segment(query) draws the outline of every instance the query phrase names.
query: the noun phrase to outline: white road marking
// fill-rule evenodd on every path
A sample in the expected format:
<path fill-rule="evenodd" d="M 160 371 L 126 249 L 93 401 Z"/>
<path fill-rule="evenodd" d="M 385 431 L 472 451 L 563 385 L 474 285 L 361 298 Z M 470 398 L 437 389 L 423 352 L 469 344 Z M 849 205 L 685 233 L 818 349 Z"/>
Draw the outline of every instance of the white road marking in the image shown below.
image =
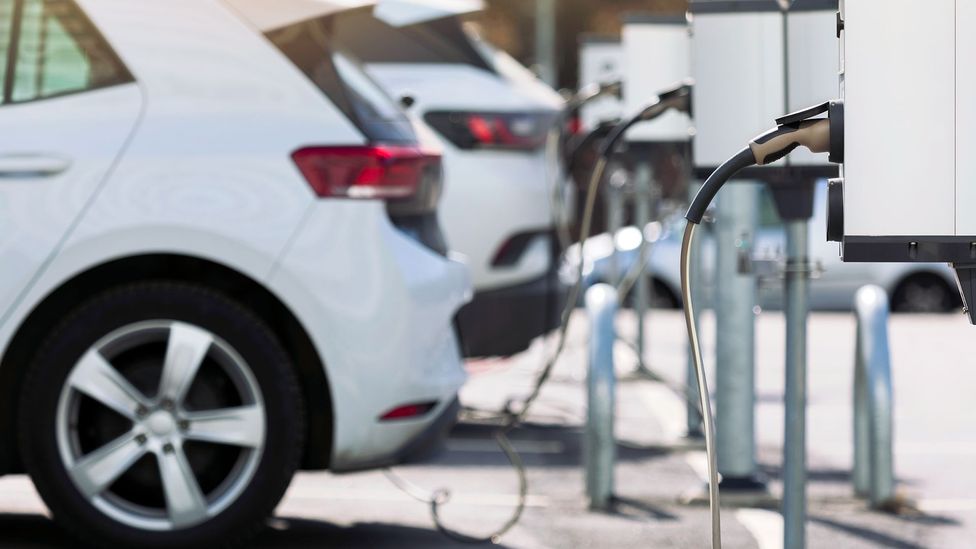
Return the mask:
<path fill-rule="evenodd" d="M 701 480 L 703 483 L 707 483 L 709 479 L 708 462 L 706 451 L 691 451 L 685 453 L 685 461 Z"/>
<path fill-rule="evenodd" d="M 976 455 L 976 443 L 949 441 L 933 441 L 929 442 L 900 442 L 896 444 L 895 450 L 898 455 Z"/>
<path fill-rule="evenodd" d="M 917 505 L 920 510 L 926 512 L 969 512 L 976 511 L 976 499 L 966 498 L 947 498 L 943 499 L 923 499 L 918 501 Z"/>
<path fill-rule="evenodd" d="M 685 434 L 684 418 L 686 413 L 684 400 L 678 397 L 667 387 L 660 383 L 641 383 L 639 387 L 639 393 L 644 404 L 651 411 L 652 415 L 659 423 L 665 441 L 674 441 L 683 438 Z"/>
<path fill-rule="evenodd" d="M 679 439 L 684 435 L 685 402 L 664 385 L 655 383 L 642 386 L 640 393 L 642 400 L 660 424 L 665 436 L 672 440 Z M 762 509 L 744 508 L 735 512 L 736 518 L 756 540 L 760 549 L 783 549 L 783 525 L 782 516 L 777 512 Z M 684 454 L 685 461 L 703 483 L 707 483 L 709 478 L 707 454 L 703 451 L 689 451 Z"/>
<path fill-rule="evenodd" d="M 757 542 L 759 549 L 783 549 L 784 529 L 781 513 L 763 509 L 743 508 L 735 512 L 736 519 L 750 532 Z"/>

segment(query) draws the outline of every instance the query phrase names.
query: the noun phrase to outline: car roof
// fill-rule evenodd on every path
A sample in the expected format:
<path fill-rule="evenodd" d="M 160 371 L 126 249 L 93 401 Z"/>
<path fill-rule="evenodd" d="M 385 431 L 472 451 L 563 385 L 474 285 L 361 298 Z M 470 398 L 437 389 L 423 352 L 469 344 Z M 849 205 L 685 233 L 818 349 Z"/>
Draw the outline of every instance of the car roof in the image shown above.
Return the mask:
<path fill-rule="evenodd" d="M 485 9 L 484 0 L 377 0 L 373 13 L 376 18 L 391 26 L 402 27 L 423 23 L 442 18 L 467 14 L 481 11 Z"/>
<path fill-rule="evenodd" d="M 266 32 L 294 24 L 306 20 L 319 18 L 350 10 L 372 6 L 376 4 L 377 0 L 223 0 L 229 5 L 239 12 L 242 16 L 261 31 Z"/>
<path fill-rule="evenodd" d="M 483 0 L 224 0 L 260 30 L 266 32 L 307 20 L 336 14 L 345 11 L 374 6 L 374 17 L 392 26 L 403 27 L 423 23 L 442 18 L 467 14 L 482 11 L 485 7 Z"/>

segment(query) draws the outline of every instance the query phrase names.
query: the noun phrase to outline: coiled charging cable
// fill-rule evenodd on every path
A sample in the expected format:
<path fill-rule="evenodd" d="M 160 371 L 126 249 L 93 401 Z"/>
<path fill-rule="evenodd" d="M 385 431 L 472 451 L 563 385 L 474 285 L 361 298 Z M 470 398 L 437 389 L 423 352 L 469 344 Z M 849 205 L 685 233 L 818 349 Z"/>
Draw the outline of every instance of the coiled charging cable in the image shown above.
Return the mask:
<path fill-rule="evenodd" d="M 680 259 L 680 275 L 686 325 L 692 352 L 704 425 L 709 477 L 708 481 L 711 522 L 711 548 L 721 549 L 721 531 L 719 497 L 719 479 L 715 446 L 714 423 L 705 373 L 700 341 L 696 326 L 690 278 L 690 257 L 696 228 L 701 222 L 706 210 L 721 187 L 739 171 L 750 166 L 768 164 L 785 156 L 801 145 L 816 153 L 831 151 L 831 127 L 829 119 L 808 119 L 829 109 L 828 103 L 789 115 L 778 120 L 778 126 L 755 138 L 750 144 L 724 163 L 709 176 L 691 204 L 685 217 L 688 221 L 683 235 Z"/>
<path fill-rule="evenodd" d="M 561 314 L 556 347 L 539 374 L 528 397 L 524 400 L 518 413 L 507 409 L 496 417 L 503 422 L 495 434 L 495 440 L 517 473 L 519 486 L 516 506 L 511 517 L 499 528 L 485 536 L 472 536 L 447 527 L 440 516 L 439 508 L 450 500 L 450 491 L 446 489 L 426 490 L 398 475 L 389 468 L 384 471 L 388 479 L 405 494 L 429 506 L 432 519 L 438 531 L 450 539 L 464 543 L 498 543 L 501 537 L 517 524 L 525 509 L 528 492 L 527 476 L 523 461 L 508 437 L 508 433 L 524 421 L 530 408 L 539 396 L 565 346 L 570 320 L 582 290 L 583 276 L 583 263 L 582 259 L 578 262 L 576 276 Z M 619 142 L 629 129 L 638 123 L 653 120 L 673 108 L 687 112 L 690 108 L 691 86 L 690 82 L 684 82 L 676 87 L 662 93 L 648 106 L 615 127 L 601 146 L 599 157 L 589 180 L 579 235 L 581 249 L 591 230 L 597 192 L 604 178 L 609 160 Z"/>

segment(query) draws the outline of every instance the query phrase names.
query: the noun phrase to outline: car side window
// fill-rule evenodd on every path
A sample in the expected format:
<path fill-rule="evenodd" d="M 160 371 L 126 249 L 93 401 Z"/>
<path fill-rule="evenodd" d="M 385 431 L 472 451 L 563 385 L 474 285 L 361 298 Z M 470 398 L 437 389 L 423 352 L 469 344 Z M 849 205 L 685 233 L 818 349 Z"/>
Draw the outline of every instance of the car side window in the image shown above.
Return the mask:
<path fill-rule="evenodd" d="M 6 90 L 7 63 L 10 53 L 12 34 L 14 0 L 0 0 L 0 106 L 4 103 L 7 95 Z"/>
<path fill-rule="evenodd" d="M 91 90 L 133 81 L 131 76 L 89 20 L 72 0 L 0 0 L 0 12 L 10 11 L 12 23 L 6 42 L 8 65 L 4 67 L 5 78 L 11 81 L 4 86 L 3 103 L 20 103 Z"/>

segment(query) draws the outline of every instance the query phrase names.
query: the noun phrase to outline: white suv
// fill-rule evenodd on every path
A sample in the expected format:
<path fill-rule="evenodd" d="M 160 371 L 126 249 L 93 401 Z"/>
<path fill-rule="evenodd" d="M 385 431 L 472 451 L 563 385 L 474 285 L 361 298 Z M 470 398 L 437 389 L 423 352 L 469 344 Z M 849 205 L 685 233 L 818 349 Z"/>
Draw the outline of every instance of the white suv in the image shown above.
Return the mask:
<path fill-rule="evenodd" d="M 232 545 L 248 538 L 274 509 L 296 469 L 354 470 L 398 461 L 439 437 L 454 418 L 457 391 L 465 379 L 452 320 L 470 293 L 466 268 L 448 259 L 435 220 L 440 181 L 439 159 L 420 148 L 406 119 L 349 57 L 330 47 L 334 11 L 355 1 L 291 0 L 286 6 L 266 0 L 0 0 L 0 445 L 0 474 L 29 473 L 58 522 L 90 544 L 149 547 Z"/>
<path fill-rule="evenodd" d="M 558 263 L 554 257 L 554 193 L 547 168 L 545 145 L 547 133 L 563 104 L 561 97 L 508 55 L 492 47 L 469 32 L 449 9 L 434 9 L 430 6 L 450 3 L 425 0 L 381 0 L 372 15 L 367 9 L 342 13 L 337 30 L 338 41 L 365 62 L 369 71 L 393 96 L 406 99 L 412 113 L 441 140 L 444 151 L 445 191 L 439 214 L 450 246 L 467 257 L 476 293 L 471 303 L 462 309 L 458 319 L 467 356 L 508 355 L 525 349 L 534 338 L 555 328 L 565 292 L 556 275 Z M 456 3 L 460 11 L 472 3 Z"/>

